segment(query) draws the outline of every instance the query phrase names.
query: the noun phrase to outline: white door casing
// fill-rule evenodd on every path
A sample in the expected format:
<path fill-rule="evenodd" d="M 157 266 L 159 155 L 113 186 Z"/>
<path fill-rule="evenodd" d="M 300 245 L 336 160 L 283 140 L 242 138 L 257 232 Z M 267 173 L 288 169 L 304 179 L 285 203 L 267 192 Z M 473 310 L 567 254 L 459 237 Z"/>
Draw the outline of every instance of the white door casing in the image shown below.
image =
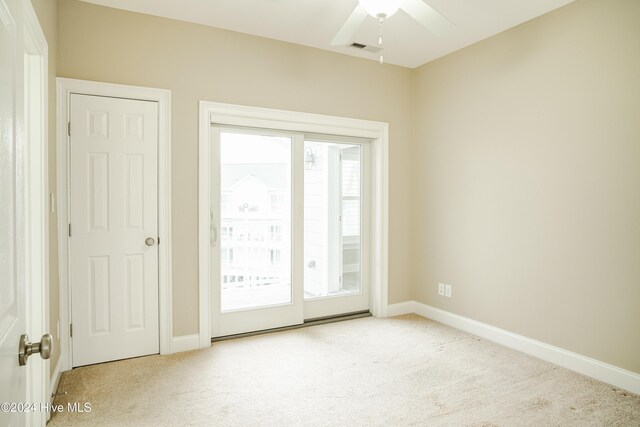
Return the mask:
<path fill-rule="evenodd" d="M 201 101 L 200 106 L 199 131 L 199 293 L 200 346 L 208 345 L 211 336 L 215 336 L 217 327 L 214 323 L 217 317 L 213 305 L 213 298 L 211 286 L 211 275 L 220 273 L 211 268 L 212 249 L 209 229 L 211 224 L 211 214 L 210 209 L 212 197 L 211 188 L 216 186 L 211 176 L 214 172 L 211 165 L 216 163 L 211 161 L 211 143 L 216 126 L 247 127 L 277 130 L 285 129 L 289 131 L 313 134 L 338 135 L 350 137 L 370 139 L 371 179 L 369 186 L 370 202 L 370 215 L 369 222 L 370 238 L 368 246 L 370 251 L 368 270 L 370 287 L 370 296 L 369 307 L 372 314 L 377 317 L 387 316 L 388 294 L 388 225 L 389 127 L 387 123 L 298 112 Z"/>
<path fill-rule="evenodd" d="M 159 110 L 158 120 L 158 217 L 159 237 L 162 243 L 158 248 L 159 254 L 159 298 L 160 354 L 169 354 L 175 351 L 184 351 L 196 347 L 184 346 L 179 337 L 173 339 L 172 310 L 172 280 L 171 185 L 171 90 L 57 77 L 57 105 L 56 109 L 57 133 L 57 164 L 58 258 L 60 302 L 59 308 L 60 318 L 60 362 L 59 366 L 62 371 L 72 369 L 72 340 L 70 336 L 71 312 L 70 259 L 70 238 L 68 234 L 70 200 L 69 201 L 70 181 L 69 174 L 70 138 L 67 125 L 70 119 L 70 99 L 73 94 L 80 94 L 129 99 L 143 100 L 156 102 Z"/>
<path fill-rule="evenodd" d="M 75 94 L 70 96 L 70 257 L 70 274 L 73 341 L 73 366 L 77 366 L 150 354 L 159 353 L 158 296 L 158 178 L 157 169 L 158 131 L 158 106 L 156 102 Z M 146 244 L 148 237 L 154 240 Z"/>

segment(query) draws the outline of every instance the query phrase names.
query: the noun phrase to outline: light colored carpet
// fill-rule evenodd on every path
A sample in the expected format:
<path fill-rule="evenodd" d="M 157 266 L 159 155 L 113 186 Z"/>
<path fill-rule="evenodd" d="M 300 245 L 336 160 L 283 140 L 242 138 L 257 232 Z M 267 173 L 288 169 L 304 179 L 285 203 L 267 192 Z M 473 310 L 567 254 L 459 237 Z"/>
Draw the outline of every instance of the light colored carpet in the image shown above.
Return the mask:
<path fill-rule="evenodd" d="M 68 396 L 58 396 L 55 403 L 65 405 L 69 402 L 91 403 L 91 413 L 56 413 L 49 426 L 75 425 L 154 426 L 204 425 L 223 426 L 376 426 L 435 425 L 506 426 L 517 425 L 546 426 L 640 426 L 640 396 L 625 391 L 418 316 L 409 315 L 388 319 L 367 318 L 215 343 L 212 348 L 168 356 L 152 356 L 78 368 L 63 374 L 58 392 L 68 391 Z"/>

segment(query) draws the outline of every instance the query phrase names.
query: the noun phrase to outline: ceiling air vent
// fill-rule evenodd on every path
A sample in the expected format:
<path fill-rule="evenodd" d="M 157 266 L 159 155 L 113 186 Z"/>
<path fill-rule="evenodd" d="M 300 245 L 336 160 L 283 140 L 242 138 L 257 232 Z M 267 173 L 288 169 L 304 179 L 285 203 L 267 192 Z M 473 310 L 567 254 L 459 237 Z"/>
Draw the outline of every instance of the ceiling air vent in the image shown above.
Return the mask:
<path fill-rule="evenodd" d="M 376 53 L 382 50 L 381 47 L 368 45 L 356 42 L 352 42 L 349 46 L 356 49 L 365 51 L 373 53 Z"/>

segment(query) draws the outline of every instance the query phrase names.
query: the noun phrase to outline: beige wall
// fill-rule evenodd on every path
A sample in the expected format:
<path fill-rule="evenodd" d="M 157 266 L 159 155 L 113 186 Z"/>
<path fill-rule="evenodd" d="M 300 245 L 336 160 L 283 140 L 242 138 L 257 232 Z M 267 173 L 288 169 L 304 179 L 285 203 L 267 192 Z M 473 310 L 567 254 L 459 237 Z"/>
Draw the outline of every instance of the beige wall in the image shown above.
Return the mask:
<path fill-rule="evenodd" d="M 390 122 L 390 230 L 390 246 L 389 299 L 393 303 L 412 299 L 410 274 L 409 220 L 412 207 L 409 200 L 410 172 L 406 166 L 410 158 L 410 112 L 411 70 L 393 66 L 380 66 L 374 62 L 213 28 L 101 7 L 73 0 L 60 0 L 58 14 L 58 76 L 171 89 L 172 93 L 173 283 L 174 336 L 192 334 L 198 331 L 198 259 L 197 245 L 198 101 L 207 100 Z"/>
<path fill-rule="evenodd" d="M 640 3 L 636 0 L 580 0 L 561 9 L 418 69 L 415 76 L 417 141 L 413 167 L 418 185 L 414 195 L 417 212 L 415 227 L 415 298 L 422 302 L 640 373 L 640 34 Z M 437 282 L 453 284 L 453 299 L 437 296 Z"/>
<path fill-rule="evenodd" d="M 377 64 L 331 53 L 212 28 L 99 7 L 74 0 L 59 0 L 58 71 L 59 76 L 172 89 L 173 142 L 174 335 L 197 333 L 197 104 L 200 99 L 385 121 L 391 124 L 390 303 L 413 299 L 640 373 L 640 340 L 636 339 L 640 316 L 640 119 L 640 3 L 634 0 L 582 0 L 415 70 Z M 437 282 L 453 284 L 453 299 L 437 297 Z"/>
<path fill-rule="evenodd" d="M 48 134 L 49 142 L 49 189 L 51 193 L 56 193 L 56 84 L 57 54 L 57 0 L 31 0 L 33 6 L 47 41 L 48 49 L 48 71 L 49 79 L 48 84 L 49 108 L 49 130 Z M 54 344 L 50 362 L 51 372 L 55 369 L 60 354 L 59 339 L 56 329 L 57 322 L 59 318 L 59 302 L 57 244 L 57 217 L 55 212 L 49 215 L 50 229 L 49 253 L 50 275 L 49 285 L 50 289 L 50 332 L 54 338 Z"/>

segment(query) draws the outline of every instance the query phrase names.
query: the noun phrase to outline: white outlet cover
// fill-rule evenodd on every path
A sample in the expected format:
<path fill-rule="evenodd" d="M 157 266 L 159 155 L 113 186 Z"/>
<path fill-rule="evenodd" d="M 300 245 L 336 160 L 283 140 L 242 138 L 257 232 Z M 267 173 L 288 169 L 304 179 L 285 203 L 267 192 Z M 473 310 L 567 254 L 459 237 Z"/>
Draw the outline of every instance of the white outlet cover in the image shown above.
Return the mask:
<path fill-rule="evenodd" d="M 445 296 L 449 298 L 453 297 L 452 296 L 452 289 L 451 285 L 446 285 L 445 288 Z"/>
<path fill-rule="evenodd" d="M 438 286 L 438 294 L 442 296 L 444 296 L 445 292 L 445 284 L 441 283 L 439 283 Z"/>

